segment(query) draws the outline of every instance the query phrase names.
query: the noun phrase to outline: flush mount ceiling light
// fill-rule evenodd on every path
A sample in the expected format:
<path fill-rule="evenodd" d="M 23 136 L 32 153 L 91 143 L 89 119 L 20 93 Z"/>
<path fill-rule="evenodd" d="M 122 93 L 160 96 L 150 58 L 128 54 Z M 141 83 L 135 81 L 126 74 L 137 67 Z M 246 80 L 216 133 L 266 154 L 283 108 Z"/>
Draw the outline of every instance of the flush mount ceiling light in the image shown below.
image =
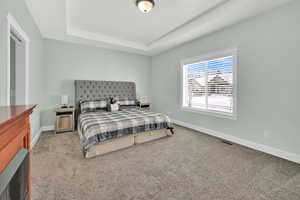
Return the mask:
<path fill-rule="evenodd" d="M 152 9 L 154 6 L 155 5 L 154 0 L 137 0 L 136 3 L 137 7 L 139 8 L 141 12 L 145 13 L 149 13 Z"/>

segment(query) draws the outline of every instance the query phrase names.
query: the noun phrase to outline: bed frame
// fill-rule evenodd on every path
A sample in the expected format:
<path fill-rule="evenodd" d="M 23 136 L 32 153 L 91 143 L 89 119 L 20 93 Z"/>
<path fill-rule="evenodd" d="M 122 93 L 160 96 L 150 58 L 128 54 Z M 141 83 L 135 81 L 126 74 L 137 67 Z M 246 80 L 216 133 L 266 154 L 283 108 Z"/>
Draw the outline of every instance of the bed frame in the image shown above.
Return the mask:
<path fill-rule="evenodd" d="M 103 98 L 115 97 L 136 99 L 136 86 L 134 82 L 105 81 L 78 80 L 75 80 L 75 96 L 76 116 L 76 120 L 80 113 L 79 105 L 81 100 L 95 100 Z M 118 150 L 142 143 L 147 142 L 154 140 L 171 135 L 170 130 L 164 129 L 160 129 L 162 130 L 148 131 L 139 133 L 115 139 L 110 140 L 107 142 L 95 145 L 94 145 L 83 153 L 85 158 L 89 158 Z"/>

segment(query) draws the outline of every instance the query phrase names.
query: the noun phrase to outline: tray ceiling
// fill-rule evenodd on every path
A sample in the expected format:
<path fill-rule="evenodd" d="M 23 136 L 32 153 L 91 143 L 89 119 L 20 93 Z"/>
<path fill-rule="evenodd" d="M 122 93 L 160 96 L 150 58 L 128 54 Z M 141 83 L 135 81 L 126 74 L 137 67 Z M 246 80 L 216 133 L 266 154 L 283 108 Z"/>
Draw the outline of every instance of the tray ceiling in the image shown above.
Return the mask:
<path fill-rule="evenodd" d="M 91 0 L 87 1 L 77 0 L 25 0 L 44 38 L 48 38 L 97 46 L 138 53 L 146 55 L 154 55 L 183 43 L 210 33 L 262 13 L 289 2 L 290 0 L 187 0 L 156 0 L 156 6 L 150 13 L 146 14 L 139 11 L 135 5 L 135 0 L 122 0 L 118 1 L 106 0 Z"/>

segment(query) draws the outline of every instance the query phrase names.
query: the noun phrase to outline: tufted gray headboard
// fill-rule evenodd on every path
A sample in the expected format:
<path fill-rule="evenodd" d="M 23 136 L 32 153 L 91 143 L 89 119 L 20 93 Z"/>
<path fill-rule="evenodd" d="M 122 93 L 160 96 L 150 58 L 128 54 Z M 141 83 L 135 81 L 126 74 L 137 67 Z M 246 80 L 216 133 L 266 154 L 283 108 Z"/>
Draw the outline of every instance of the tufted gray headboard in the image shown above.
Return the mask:
<path fill-rule="evenodd" d="M 75 101 L 76 109 L 78 109 L 79 103 L 82 100 L 96 100 L 102 98 L 116 97 L 125 98 L 130 98 L 135 99 L 136 97 L 136 86 L 134 82 L 111 81 L 106 81 L 84 80 L 75 80 Z"/>

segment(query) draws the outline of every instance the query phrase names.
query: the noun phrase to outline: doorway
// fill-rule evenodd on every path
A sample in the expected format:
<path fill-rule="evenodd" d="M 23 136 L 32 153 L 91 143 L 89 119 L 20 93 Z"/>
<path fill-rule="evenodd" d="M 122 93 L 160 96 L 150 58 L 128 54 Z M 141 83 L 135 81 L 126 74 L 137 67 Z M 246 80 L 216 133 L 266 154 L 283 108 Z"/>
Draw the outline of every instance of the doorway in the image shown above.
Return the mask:
<path fill-rule="evenodd" d="M 10 37 L 10 105 L 19 105 L 26 104 L 25 95 L 26 97 L 25 90 L 25 81 L 26 83 L 25 76 L 25 42 L 20 38 L 13 32 L 11 32 Z"/>
<path fill-rule="evenodd" d="M 28 82 L 29 78 L 28 76 L 29 54 L 29 39 L 28 37 L 21 27 L 13 17 L 9 13 L 7 16 L 7 32 L 6 30 L 7 35 L 6 40 L 7 38 L 7 77 L 6 86 L 7 90 L 6 95 L 6 101 L 7 105 L 21 105 L 28 104 Z"/>

